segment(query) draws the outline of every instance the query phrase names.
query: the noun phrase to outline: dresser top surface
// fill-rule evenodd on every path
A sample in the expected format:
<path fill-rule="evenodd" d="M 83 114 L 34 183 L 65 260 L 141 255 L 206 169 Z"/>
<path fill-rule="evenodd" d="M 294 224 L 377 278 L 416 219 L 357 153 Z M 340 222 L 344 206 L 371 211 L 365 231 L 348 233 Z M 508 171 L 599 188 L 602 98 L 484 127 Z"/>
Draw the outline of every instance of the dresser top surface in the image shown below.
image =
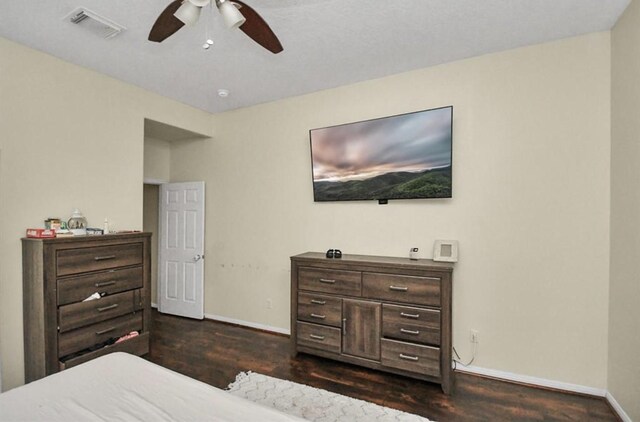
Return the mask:
<path fill-rule="evenodd" d="M 421 259 L 415 260 L 407 258 L 395 257 L 347 254 L 343 254 L 341 258 L 326 258 L 325 253 L 319 252 L 307 252 L 302 254 L 296 255 L 291 257 L 291 261 L 306 262 L 323 262 L 328 264 L 335 263 L 343 263 L 367 265 L 374 265 L 383 266 L 388 265 L 407 268 L 427 269 L 448 272 L 452 272 L 454 267 L 453 263 L 440 262 L 436 262 L 430 259 Z"/>
<path fill-rule="evenodd" d="M 70 236 L 51 238 L 22 238 L 22 242 L 32 242 L 55 243 L 63 243 L 72 242 L 91 241 L 103 239 L 107 240 L 128 239 L 132 238 L 149 237 L 153 234 L 149 232 L 127 232 L 125 233 L 116 233 L 104 235 L 92 235 Z"/>

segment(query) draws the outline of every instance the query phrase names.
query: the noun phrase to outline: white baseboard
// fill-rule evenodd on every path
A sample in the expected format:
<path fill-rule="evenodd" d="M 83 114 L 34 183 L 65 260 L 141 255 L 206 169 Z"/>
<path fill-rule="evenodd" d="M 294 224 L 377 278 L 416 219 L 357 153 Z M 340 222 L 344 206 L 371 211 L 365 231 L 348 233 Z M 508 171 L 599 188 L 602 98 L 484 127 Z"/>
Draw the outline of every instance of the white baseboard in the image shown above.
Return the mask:
<path fill-rule="evenodd" d="M 204 313 L 206 319 L 229 323 L 253 328 L 257 329 L 281 334 L 290 335 L 290 330 L 257 323 L 240 320 L 235 319 L 217 315 Z"/>
<path fill-rule="evenodd" d="M 465 367 L 458 364 L 456 371 L 487 376 L 489 377 L 517 382 L 572 392 L 591 395 L 601 397 L 605 397 L 607 393 L 606 389 L 601 389 L 546 379 L 502 371 L 471 366 Z"/>
<path fill-rule="evenodd" d="M 229 323 L 248 327 L 257 329 L 281 334 L 290 335 L 290 330 L 247 321 L 235 319 L 217 315 L 205 313 L 204 316 L 206 319 Z M 152 302 L 151 305 L 152 308 L 158 308 L 157 304 Z"/>
<path fill-rule="evenodd" d="M 632 420 L 620 405 L 609 391 L 607 391 L 606 394 L 606 398 L 609 403 L 621 419 L 624 422 L 633 422 Z"/>

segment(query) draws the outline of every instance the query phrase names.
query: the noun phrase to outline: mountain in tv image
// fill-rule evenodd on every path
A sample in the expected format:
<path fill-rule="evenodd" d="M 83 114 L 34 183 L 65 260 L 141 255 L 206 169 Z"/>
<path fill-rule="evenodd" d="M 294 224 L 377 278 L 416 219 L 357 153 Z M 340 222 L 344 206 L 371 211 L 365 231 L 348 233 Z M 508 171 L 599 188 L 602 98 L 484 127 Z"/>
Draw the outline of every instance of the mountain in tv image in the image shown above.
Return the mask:
<path fill-rule="evenodd" d="M 380 199 L 404 199 L 427 198 L 451 198 L 452 188 L 452 177 L 451 166 L 433 169 L 420 172 L 392 172 L 362 180 L 353 180 L 341 182 L 318 181 L 314 183 L 314 201 L 375 200 Z"/>

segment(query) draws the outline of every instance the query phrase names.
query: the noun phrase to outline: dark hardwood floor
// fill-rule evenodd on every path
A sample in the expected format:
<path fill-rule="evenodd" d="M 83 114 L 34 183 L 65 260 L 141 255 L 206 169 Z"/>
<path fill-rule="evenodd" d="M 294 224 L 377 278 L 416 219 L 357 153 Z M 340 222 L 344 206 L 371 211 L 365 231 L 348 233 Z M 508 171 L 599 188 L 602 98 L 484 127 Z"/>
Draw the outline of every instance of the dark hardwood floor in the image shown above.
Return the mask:
<path fill-rule="evenodd" d="M 456 374 L 456 388 L 451 396 L 444 395 L 438 385 L 302 354 L 292 359 L 289 354 L 289 337 L 207 320 L 199 321 L 166 315 L 153 311 L 151 350 L 148 359 L 165 367 L 220 388 L 226 388 L 240 371 L 251 371 L 304 384 L 423 416 L 436 421 L 617 421 L 618 420 L 604 399 L 541 389 L 460 373 Z"/>

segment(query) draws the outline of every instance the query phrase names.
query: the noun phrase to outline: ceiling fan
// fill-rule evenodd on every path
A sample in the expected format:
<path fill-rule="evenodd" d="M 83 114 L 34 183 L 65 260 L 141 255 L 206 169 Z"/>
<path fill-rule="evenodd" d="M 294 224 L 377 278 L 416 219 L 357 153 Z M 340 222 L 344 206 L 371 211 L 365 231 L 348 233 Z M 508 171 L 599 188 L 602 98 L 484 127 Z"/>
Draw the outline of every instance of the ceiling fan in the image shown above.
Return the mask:
<path fill-rule="evenodd" d="M 148 39 L 154 42 L 161 42 L 174 34 L 185 25 L 192 26 L 196 24 L 203 8 L 214 1 L 227 27 L 238 28 L 257 43 L 274 54 L 280 53 L 284 49 L 277 37 L 268 25 L 256 11 L 240 0 L 173 0 L 159 16 L 151 29 Z"/>

